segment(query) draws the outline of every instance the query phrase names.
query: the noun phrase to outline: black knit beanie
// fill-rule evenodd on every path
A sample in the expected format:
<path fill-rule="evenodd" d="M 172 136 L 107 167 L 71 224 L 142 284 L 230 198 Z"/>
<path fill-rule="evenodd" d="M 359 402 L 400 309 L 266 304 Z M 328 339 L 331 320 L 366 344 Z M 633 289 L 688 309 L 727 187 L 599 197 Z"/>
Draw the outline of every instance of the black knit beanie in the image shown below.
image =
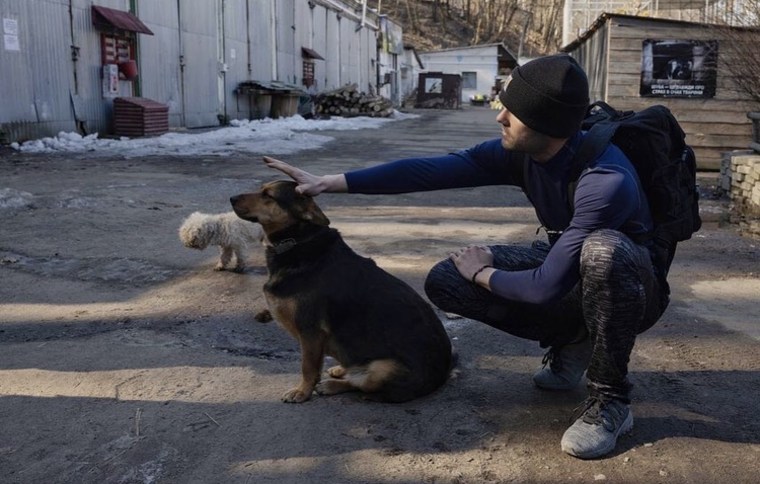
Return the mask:
<path fill-rule="evenodd" d="M 587 75 L 573 58 L 566 54 L 557 54 L 535 59 L 515 68 L 512 72 L 511 78 L 501 92 L 499 98 L 504 107 L 511 112 L 527 126 L 541 133 L 557 138 L 569 137 L 579 129 L 589 103 L 589 89 Z"/>

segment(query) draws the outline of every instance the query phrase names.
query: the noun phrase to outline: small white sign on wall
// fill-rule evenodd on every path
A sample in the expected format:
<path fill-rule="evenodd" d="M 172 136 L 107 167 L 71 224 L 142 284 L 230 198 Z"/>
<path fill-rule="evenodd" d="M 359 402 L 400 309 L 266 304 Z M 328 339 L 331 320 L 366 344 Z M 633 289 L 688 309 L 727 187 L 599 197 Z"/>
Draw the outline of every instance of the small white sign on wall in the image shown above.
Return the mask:
<path fill-rule="evenodd" d="M 18 22 L 16 19 L 8 18 L 3 18 L 3 28 L 4 48 L 8 51 L 20 51 L 20 44 L 18 34 Z"/>
<path fill-rule="evenodd" d="M 119 93 L 119 78 L 118 65 L 114 64 L 107 64 L 103 66 L 103 97 L 116 97 Z"/>

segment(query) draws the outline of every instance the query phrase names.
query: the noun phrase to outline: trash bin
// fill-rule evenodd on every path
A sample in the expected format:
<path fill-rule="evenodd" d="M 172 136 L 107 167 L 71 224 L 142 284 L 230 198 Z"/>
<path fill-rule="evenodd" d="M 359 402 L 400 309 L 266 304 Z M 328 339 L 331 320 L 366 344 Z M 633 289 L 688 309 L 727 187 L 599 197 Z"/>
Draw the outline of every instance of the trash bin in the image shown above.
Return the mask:
<path fill-rule="evenodd" d="M 304 93 L 298 86 L 277 81 L 268 81 L 248 80 L 240 83 L 236 89 L 236 94 L 241 95 L 246 94 L 249 99 L 250 119 L 260 119 L 266 117 L 276 118 L 293 116 L 298 113 L 299 99 Z"/>
<path fill-rule="evenodd" d="M 261 119 L 270 117 L 272 109 L 272 92 L 265 90 L 252 90 L 250 93 L 250 119 Z"/>
<path fill-rule="evenodd" d="M 275 119 L 282 117 L 291 117 L 298 113 L 298 107 L 300 95 L 298 92 L 288 92 L 280 91 L 272 94 L 271 117 Z"/>

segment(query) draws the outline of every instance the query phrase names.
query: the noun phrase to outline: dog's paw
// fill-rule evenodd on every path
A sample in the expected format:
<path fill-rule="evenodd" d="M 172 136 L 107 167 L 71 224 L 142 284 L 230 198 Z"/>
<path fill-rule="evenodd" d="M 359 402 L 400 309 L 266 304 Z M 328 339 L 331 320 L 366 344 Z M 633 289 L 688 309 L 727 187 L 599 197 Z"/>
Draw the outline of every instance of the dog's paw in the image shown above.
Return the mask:
<path fill-rule="evenodd" d="M 265 309 L 255 314 L 254 318 L 257 322 L 262 323 L 267 323 L 272 321 L 273 319 L 271 312 L 267 309 Z"/>
<path fill-rule="evenodd" d="M 224 265 L 220 263 L 216 264 L 213 269 L 215 271 L 224 271 L 225 269 Z"/>
<path fill-rule="evenodd" d="M 303 391 L 300 387 L 297 387 L 288 391 L 284 393 L 281 399 L 284 403 L 302 403 L 310 399 L 311 395 L 311 392 L 307 393 Z"/>
<path fill-rule="evenodd" d="M 315 388 L 316 392 L 320 395 L 333 395 L 350 391 L 354 389 L 349 383 L 344 380 L 339 380 L 326 380 L 321 382 L 317 384 Z"/>
<path fill-rule="evenodd" d="M 340 365 L 336 365 L 328 369 L 327 372 L 330 377 L 338 379 L 345 377 L 347 371 L 344 367 Z"/>

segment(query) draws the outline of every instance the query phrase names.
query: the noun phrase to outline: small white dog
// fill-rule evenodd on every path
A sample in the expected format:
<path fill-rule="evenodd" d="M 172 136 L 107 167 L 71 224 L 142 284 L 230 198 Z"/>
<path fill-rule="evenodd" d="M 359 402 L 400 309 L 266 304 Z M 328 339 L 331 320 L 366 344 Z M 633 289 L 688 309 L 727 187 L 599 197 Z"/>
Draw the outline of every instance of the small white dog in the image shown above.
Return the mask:
<path fill-rule="evenodd" d="M 232 260 L 233 254 L 236 258 L 236 264 L 232 270 L 236 272 L 242 272 L 245 268 L 247 250 L 251 245 L 262 244 L 264 236 L 261 225 L 243 220 L 233 212 L 217 214 L 207 214 L 199 212 L 195 212 L 187 217 L 179 229 L 179 237 L 185 247 L 203 250 L 210 245 L 218 245 L 221 251 L 220 259 L 214 269 L 220 271 L 226 269 Z"/>

